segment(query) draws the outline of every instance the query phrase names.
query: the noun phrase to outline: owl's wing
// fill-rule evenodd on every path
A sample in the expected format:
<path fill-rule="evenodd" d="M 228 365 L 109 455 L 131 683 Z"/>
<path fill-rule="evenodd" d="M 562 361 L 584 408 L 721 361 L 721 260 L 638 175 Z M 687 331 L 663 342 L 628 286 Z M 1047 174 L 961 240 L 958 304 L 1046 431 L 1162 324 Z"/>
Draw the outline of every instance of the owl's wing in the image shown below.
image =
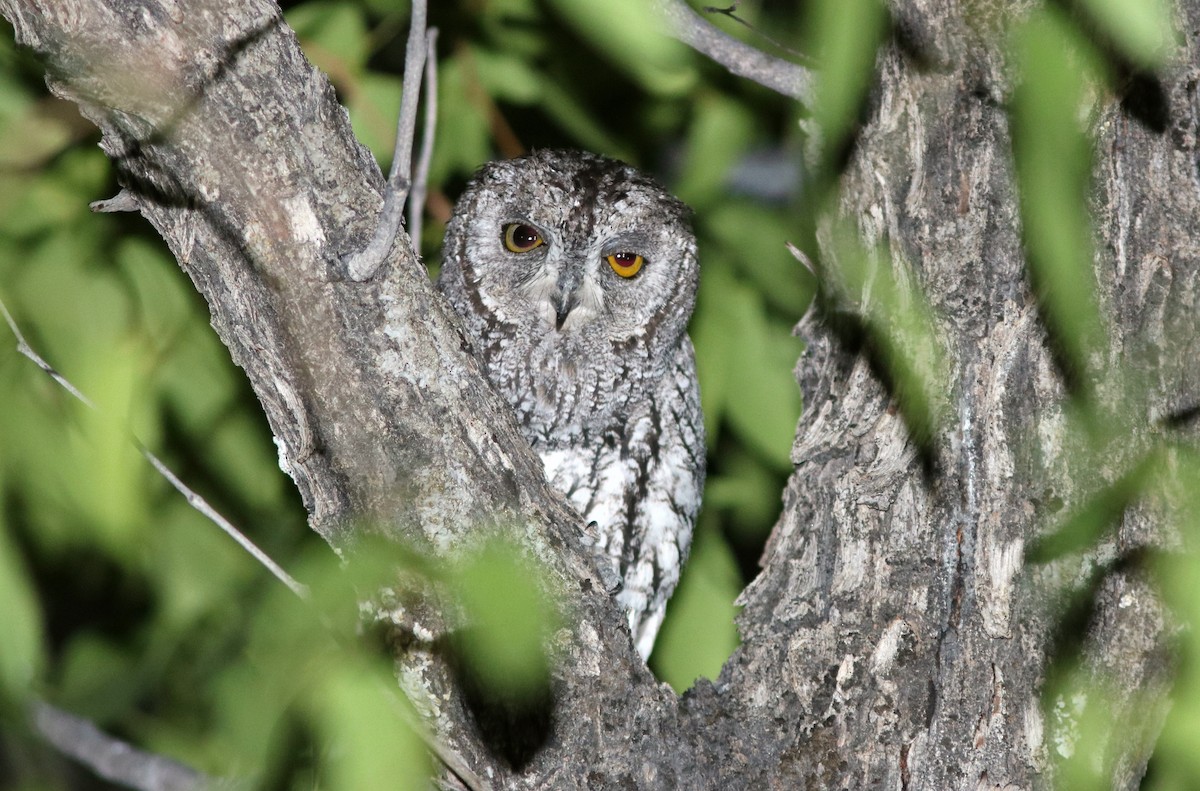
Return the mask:
<path fill-rule="evenodd" d="M 692 345 L 685 337 L 672 365 L 648 399 L 635 406 L 622 432 L 588 444 L 539 450 L 549 481 L 570 500 L 585 521 L 597 523 L 597 554 L 614 565 L 624 584 L 617 599 L 626 611 L 634 641 L 643 657 L 648 657 L 665 613 L 666 603 L 678 583 L 682 564 L 686 560 L 700 503 L 705 473 L 704 432 Z"/>

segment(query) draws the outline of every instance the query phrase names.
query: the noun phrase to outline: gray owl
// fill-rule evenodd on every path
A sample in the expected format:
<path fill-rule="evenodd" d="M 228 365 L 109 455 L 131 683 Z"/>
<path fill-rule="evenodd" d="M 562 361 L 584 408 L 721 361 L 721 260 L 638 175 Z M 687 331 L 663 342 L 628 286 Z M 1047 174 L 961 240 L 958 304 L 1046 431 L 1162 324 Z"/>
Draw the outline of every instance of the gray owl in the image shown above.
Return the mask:
<path fill-rule="evenodd" d="M 488 164 L 478 172 L 458 202 L 446 232 L 439 288 L 462 318 L 469 339 L 490 380 L 515 409 L 522 431 L 542 460 L 547 478 L 589 522 L 595 522 L 602 562 L 612 562 L 624 584 L 617 598 L 626 610 L 634 642 L 643 658 L 648 657 L 689 549 L 706 473 L 704 433 L 692 343 L 686 334 L 698 283 L 696 248 L 686 207 L 647 177 L 625 164 L 583 152 L 543 150 L 522 158 Z"/>

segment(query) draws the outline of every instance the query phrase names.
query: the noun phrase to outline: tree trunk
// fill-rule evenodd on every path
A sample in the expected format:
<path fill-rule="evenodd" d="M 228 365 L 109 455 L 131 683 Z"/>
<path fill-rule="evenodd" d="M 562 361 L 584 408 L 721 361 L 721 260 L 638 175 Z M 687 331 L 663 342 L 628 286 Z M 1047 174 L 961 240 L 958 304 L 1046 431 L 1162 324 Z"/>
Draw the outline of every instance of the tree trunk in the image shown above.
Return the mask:
<path fill-rule="evenodd" d="M 560 635 L 551 738 L 517 774 L 483 742 L 443 657 L 433 645 L 407 646 L 400 658 L 440 739 L 479 775 L 504 788 L 1026 788 L 1047 786 L 1054 760 L 1079 748 L 1079 701 L 1055 699 L 1048 718 L 1040 704 L 1051 661 L 1063 644 L 1066 584 L 1094 582 L 1081 654 L 1094 676 L 1112 683 L 1114 709 L 1132 715 L 1137 698 L 1168 683 L 1167 615 L 1129 552 L 1163 539 L 1162 509 L 1143 502 L 1123 511 L 1117 530 L 1078 562 L 1027 563 L 1030 543 L 1126 469 L 1128 457 L 1157 431 L 1155 420 L 1200 402 L 1194 347 L 1200 340 L 1200 247 L 1188 237 L 1200 216 L 1199 2 L 1179 3 L 1180 49 L 1160 78 L 1168 111 L 1165 131 L 1156 132 L 1116 97 L 1101 101 L 1095 131 L 1095 282 L 1108 325 L 1103 364 L 1141 386 L 1138 415 L 1094 481 L 1071 437 L 1071 396 L 1026 273 L 1010 140 L 1005 36 L 967 15 L 1015 13 L 1001 3 L 895 5 L 898 41 L 881 49 L 872 101 L 841 181 L 837 213 L 891 255 L 874 260 L 926 294 L 946 359 L 945 380 L 927 383 L 943 406 L 928 442 L 915 440 L 870 355 L 817 310 L 799 325 L 809 347 L 796 368 L 805 401 L 782 515 L 763 558 L 764 570 L 742 595 L 742 644 L 715 684 L 703 682 L 680 699 L 656 682 L 631 649 L 614 604 L 591 566 L 577 520 L 542 478 L 540 466 L 471 358 L 404 238 L 383 270 L 365 284 L 345 279 L 339 257 L 363 246 L 380 205 L 378 167 L 356 142 L 326 80 L 307 63 L 273 3 L 214 1 L 185 8 L 170 2 L 0 0 L 21 41 L 47 60 L 53 87 L 99 125 L 123 186 L 162 235 L 211 308 L 214 326 L 250 378 L 316 529 L 337 549 L 351 548 L 363 530 L 450 553 L 482 526 L 509 527 L 546 566 L 575 616 Z M 1114 788 L 1137 787 L 1160 713 L 1114 749 Z M 839 256 L 826 217 L 817 225 L 821 258 L 832 268 Z M 1098 382 L 1096 399 L 1110 405 L 1129 395 L 1114 383 Z"/>

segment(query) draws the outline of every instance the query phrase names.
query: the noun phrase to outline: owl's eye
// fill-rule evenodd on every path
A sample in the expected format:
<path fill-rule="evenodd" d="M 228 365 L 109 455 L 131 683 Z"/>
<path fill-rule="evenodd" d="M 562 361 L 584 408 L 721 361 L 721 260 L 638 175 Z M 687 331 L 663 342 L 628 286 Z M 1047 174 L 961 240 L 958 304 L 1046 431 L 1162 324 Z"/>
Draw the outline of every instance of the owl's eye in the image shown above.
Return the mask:
<path fill-rule="evenodd" d="M 630 252 L 618 252 L 607 256 L 606 259 L 613 271 L 624 278 L 631 278 L 639 272 L 644 263 L 644 259 L 642 255 Z"/>
<path fill-rule="evenodd" d="M 514 253 L 526 253 L 544 244 L 544 240 L 536 229 L 526 224 L 518 223 L 512 223 L 505 226 L 503 239 L 507 249 Z"/>

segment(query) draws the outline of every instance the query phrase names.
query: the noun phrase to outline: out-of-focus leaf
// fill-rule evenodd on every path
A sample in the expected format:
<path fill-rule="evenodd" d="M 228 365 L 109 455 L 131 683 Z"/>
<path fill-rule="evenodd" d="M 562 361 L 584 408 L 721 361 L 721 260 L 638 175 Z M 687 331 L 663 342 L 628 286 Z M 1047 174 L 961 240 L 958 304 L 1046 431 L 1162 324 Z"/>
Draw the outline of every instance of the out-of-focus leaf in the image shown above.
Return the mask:
<path fill-rule="evenodd" d="M 545 76 L 538 73 L 523 59 L 506 52 L 495 51 L 484 48 L 475 48 L 473 52 L 481 82 L 489 94 L 495 99 L 521 105 L 529 105 L 538 102 L 543 94 L 542 87 L 547 80 Z"/>
<path fill-rule="evenodd" d="M 928 448 L 935 430 L 950 376 L 945 351 L 939 340 L 933 312 L 928 300 L 915 282 L 912 271 L 903 260 L 894 259 L 881 250 L 870 251 L 863 249 L 855 233 L 845 225 L 835 229 L 833 247 L 837 254 L 828 259 L 829 265 L 837 268 L 829 274 L 836 277 L 837 289 L 846 289 L 842 295 L 863 323 L 869 345 L 886 372 L 894 397 L 912 438 L 923 450 Z"/>
<path fill-rule="evenodd" d="M 704 495 L 704 508 L 728 513 L 728 522 L 738 543 L 764 539 L 782 507 L 778 476 L 745 452 L 736 449 L 722 455 L 721 474 L 707 480 Z M 746 535 L 746 531 L 755 531 L 755 535 Z"/>
<path fill-rule="evenodd" d="M 755 135 L 755 119 L 747 107 L 719 94 L 706 92 L 695 105 L 693 120 L 688 132 L 684 167 L 675 186 L 676 194 L 695 209 L 707 206 L 722 195 L 731 168 L 753 142 Z"/>
<path fill-rule="evenodd" d="M 1194 787 L 1200 775 L 1200 751 L 1196 750 L 1195 734 L 1200 732 L 1200 630 L 1188 627 L 1179 635 L 1176 647 L 1178 660 L 1175 664 L 1175 678 L 1171 696 L 1172 704 L 1155 748 L 1153 763 L 1155 770 L 1144 785 L 1149 791 L 1187 791 Z M 1195 594 L 1200 588 L 1200 555 L 1193 544 L 1182 551 L 1161 554 L 1157 559 L 1154 576 L 1170 609 L 1181 624 L 1200 624 L 1200 598 Z M 1200 535 L 1200 460 L 1191 452 L 1178 457 L 1178 488 L 1184 501 L 1177 503 L 1175 528 L 1185 537 Z"/>
<path fill-rule="evenodd" d="M 18 238 L 25 238 L 69 225 L 86 211 L 86 202 L 81 199 L 72 186 L 50 178 L 34 179 L 19 173 L 0 173 L 0 195 L 8 195 L 8 199 L 0 198 L 0 231 Z"/>
<path fill-rule="evenodd" d="M 5 57 L 11 54 L 11 51 L 0 51 L 0 122 L 19 118 L 29 112 L 31 107 L 38 101 L 32 91 L 15 75 L 11 69 L 6 68 Z M 4 49 L 11 45 L 11 40 L 6 40 Z M 0 130 L 6 129 L 0 125 Z"/>
<path fill-rule="evenodd" d="M 131 669 L 137 666 L 126 649 L 113 641 L 93 634 L 79 634 L 68 643 L 59 665 L 55 696 L 69 709 L 100 722 L 125 710 L 137 697 L 142 690 L 143 679 Z"/>
<path fill-rule="evenodd" d="M 98 223 L 91 222 L 91 213 L 87 205 L 93 196 L 105 197 L 98 192 L 108 184 L 112 171 L 109 161 L 99 149 L 90 148 L 73 148 L 63 153 L 56 161 L 55 172 L 61 174 L 62 181 L 76 190 L 76 204 L 79 208 L 78 218 L 88 218 L 80 224 L 91 226 L 97 226 L 108 221 L 104 218 Z"/>
<path fill-rule="evenodd" d="M 1049 534 L 1041 536 L 1027 547 L 1026 560 L 1032 563 L 1048 563 L 1070 554 L 1090 548 L 1108 531 L 1116 526 L 1127 508 L 1139 497 L 1145 494 L 1147 485 L 1161 475 L 1163 460 L 1159 452 L 1151 452 L 1138 461 L 1125 475 L 1091 495 L 1081 507 Z"/>
<path fill-rule="evenodd" d="M 790 448 L 801 406 L 800 394 L 791 372 L 801 349 L 799 341 L 790 336 L 790 327 L 769 322 L 759 294 L 731 275 L 726 267 L 717 267 L 708 271 L 702 280 L 699 300 L 703 308 L 693 326 L 698 368 L 703 385 L 701 392 L 707 428 L 715 429 L 715 420 L 724 417 L 739 437 L 772 464 L 782 469 L 790 469 Z"/>
<path fill-rule="evenodd" d="M 398 77 L 368 73 L 355 80 L 354 90 L 347 95 L 347 107 L 356 137 L 372 151 L 382 168 L 389 169 L 394 152 L 396 127 L 402 96 L 402 79 Z"/>
<path fill-rule="evenodd" d="M 707 228 L 721 243 L 740 271 L 747 276 L 770 305 L 782 312 L 784 318 L 798 321 L 812 298 L 812 277 L 786 249 L 784 234 L 790 223 L 787 212 L 777 213 L 765 207 L 739 202 L 725 202 L 706 212 Z"/>
<path fill-rule="evenodd" d="M 377 789 L 391 791 L 422 791 L 430 787 L 431 766 L 427 751 L 419 737 L 401 720 L 399 709 L 403 704 L 395 687 L 395 681 L 379 668 L 361 662 L 335 667 L 316 692 L 314 703 L 316 719 L 332 745 L 328 760 L 322 768 L 330 789 L 346 791 Z"/>
<path fill-rule="evenodd" d="M 1015 40 L 1021 79 L 1012 101 L 1013 148 L 1019 187 L 1022 228 L 1031 276 L 1056 344 L 1075 384 L 1083 384 L 1090 360 L 1100 345 L 1103 326 L 1095 294 L 1091 238 L 1087 200 L 1091 170 L 1091 145 L 1081 125 L 1086 85 L 1096 67 L 1089 57 L 1090 48 L 1058 13 L 1043 9 L 1021 27 Z"/>
<path fill-rule="evenodd" d="M 732 385 L 729 372 L 733 357 L 740 353 L 740 345 L 737 334 L 738 329 L 733 315 L 723 304 L 725 297 L 734 282 L 728 261 L 713 255 L 706 257 L 697 297 L 697 306 L 690 327 L 690 335 L 694 342 L 699 380 L 701 384 L 701 399 L 706 432 L 710 446 L 716 442 L 720 424 L 725 412 L 727 395 Z"/>
<path fill-rule="evenodd" d="M 104 543 L 114 557 L 125 559 L 137 557 L 141 548 L 142 531 L 147 527 L 148 505 L 147 485 L 151 474 L 150 469 L 133 444 L 130 420 L 135 410 L 144 410 L 147 405 L 140 398 L 140 378 L 136 368 L 146 351 L 136 343 L 124 342 L 105 350 L 96 350 L 88 365 L 80 368 L 74 382 L 98 405 L 95 410 L 80 405 L 77 412 L 79 432 L 74 435 L 69 455 L 69 466 L 74 472 L 62 482 L 72 495 L 92 537 Z"/>
<path fill-rule="evenodd" d="M 467 623 L 462 648 L 466 653 L 465 661 L 484 689 L 514 699 L 537 693 L 546 682 L 548 662 L 546 654 L 547 638 L 557 626 L 558 617 L 545 598 L 544 582 L 514 548 L 500 542 L 492 542 L 461 564 L 456 574 L 456 587 Z"/>
<path fill-rule="evenodd" d="M 148 340 L 157 344 L 156 349 L 159 353 L 166 351 L 166 345 L 178 340 L 178 336 L 188 327 L 199 329 L 194 302 L 183 289 L 192 288 L 186 277 L 160 247 L 150 244 L 147 240 L 132 237 L 119 241 L 115 251 L 115 258 L 120 271 L 127 279 L 138 313 L 138 323 L 145 328 Z"/>
<path fill-rule="evenodd" d="M 681 694 L 699 677 L 716 678 L 723 664 L 740 643 L 733 619 L 738 609 L 732 604 L 741 589 L 740 573 L 728 545 L 716 530 L 711 519 L 702 519 L 696 533 L 691 555 L 684 569 L 680 584 L 669 604 L 668 613 L 651 658 L 655 673 Z"/>
<path fill-rule="evenodd" d="M 249 573 L 268 574 L 247 553 L 222 531 L 179 498 L 172 498 L 170 505 L 163 510 L 158 528 L 159 538 L 153 561 L 158 580 L 160 602 L 160 618 L 168 625 L 177 629 L 191 624 L 242 585 Z"/>
<path fill-rule="evenodd" d="M 264 508 L 292 491 L 290 484 L 278 467 L 277 456 L 266 426 L 243 413 L 236 413 L 220 423 L 210 434 L 210 451 L 215 464 L 220 466 L 218 473 L 226 490 L 235 493 L 247 504 Z"/>
<path fill-rule="evenodd" d="M 817 0 L 811 7 L 808 29 L 811 44 L 808 49 L 822 66 L 817 74 L 813 112 L 816 123 L 825 141 L 824 153 L 830 155 L 857 123 L 858 113 L 874 72 L 876 51 L 885 34 L 887 17 L 882 3 L 877 0 Z"/>
<path fill-rule="evenodd" d="M 316 64 L 330 73 L 336 83 L 341 72 L 357 76 L 365 66 L 368 54 L 367 45 L 366 24 L 360 7 L 351 3 L 325 2 L 306 2 L 290 9 L 284 14 L 288 25 L 295 31 L 307 53 Z M 331 64 L 330 59 L 336 60 L 336 65 Z"/>
<path fill-rule="evenodd" d="M 30 692 L 32 682 L 40 675 L 44 661 L 43 626 L 37 598 L 23 563 L 9 534 L 0 510 L 0 621 L 3 625 L 3 646 L 0 650 L 0 699 L 19 701 Z M 0 474 L 0 491 L 3 490 L 3 476 Z"/>
<path fill-rule="evenodd" d="M 660 96 L 677 96 L 691 88 L 697 77 L 689 51 L 685 45 L 665 35 L 662 21 L 654 12 L 651 5 L 637 0 L 610 0 L 604 3 L 582 2 L 575 0 L 551 0 L 551 4 L 576 32 L 591 43 L 595 53 L 606 60 L 610 65 L 623 71 L 648 91 Z"/>
<path fill-rule="evenodd" d="M 531 58 L 543 55 L 553 47 L 545 32 L 545 27 L 540 22 L 544 12 L 536 0 L 490 0 L 477 10 L 475 19 L 485 34 L 487 40 L 511 53 Z"/>
<path fill-rule="evenodd" d="M 487 100 L 476 76 L 474 61 L 469 54 L 460 54 L 443 61 L 439 66 L 438 113 L 438 144 L 434 149 L 429 178 L 434 183 L 441 183 L 456 175 L 471 173 L 492 156 Z"/>
<path fill-rule="evenodd" d="M 1125 55 L 1142 65 L 1151 68 L 1161 66 L 1168 56 L 1171 44 L 1171 5 L 1163 0 L 1080 0 L 1080 5 L 1084 7 L 1107 35 L 1120 46 Z"/>
<path fill-rule="evenodd" d="M 11 169 L 20 169 L 33 167 L 49 159 L 72 140 L 71 127 L 61 119 L 36 112 L 35 107 L 31 111 L 10 120 L 0 128 L 0 168 Z"/>

